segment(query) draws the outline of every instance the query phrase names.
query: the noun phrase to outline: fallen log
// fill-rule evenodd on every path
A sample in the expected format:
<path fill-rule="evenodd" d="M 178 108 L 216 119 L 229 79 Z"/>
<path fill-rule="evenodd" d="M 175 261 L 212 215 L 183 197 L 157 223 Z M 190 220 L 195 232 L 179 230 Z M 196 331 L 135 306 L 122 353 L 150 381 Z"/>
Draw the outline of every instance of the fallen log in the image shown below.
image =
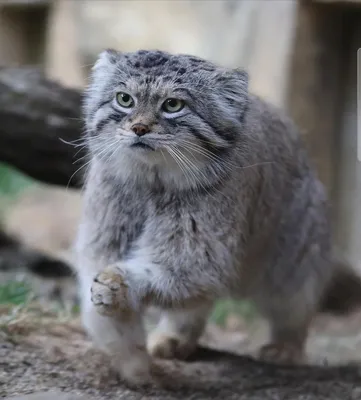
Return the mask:
<path fill-rule="evenodd" d="M 84 149 L 77 148 L 70 143 L 78 143 L 82 131 L 81 110 L 81 92 L 69 88 L 65 88 L 56 82 L 46 79 L 40 71 L 32 68 L 10 68 L 0 67 L 0 161 L 14 167 L 23 173 L 43 183 L 79 188 L 82 183 L 82 174 L 76 172 L 81 166 L 80 160 L 85 154 Z"/>

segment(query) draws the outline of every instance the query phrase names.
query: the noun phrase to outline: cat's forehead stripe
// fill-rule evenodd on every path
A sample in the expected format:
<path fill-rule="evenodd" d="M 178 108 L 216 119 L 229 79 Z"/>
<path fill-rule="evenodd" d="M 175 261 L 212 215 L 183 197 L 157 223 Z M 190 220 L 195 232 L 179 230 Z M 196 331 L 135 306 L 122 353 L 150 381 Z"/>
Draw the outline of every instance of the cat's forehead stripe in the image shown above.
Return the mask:
<path fill-rule="evenodd" d="M 216 66 L 209 62 L 190 55 L 172 55 L 165 52 L 157 51 L 140 51 L 133 53 L 129 53 L 125 55 L 125 59 L 130 66 L 139 71 L 143 70 L 148 73 L 154 74 L 162 70 L 162 74 L 166 71 L 170 74 L 181 76 L 185 74 L 200 71 L 200 70 L 212 72 L 216 70 Z"/>

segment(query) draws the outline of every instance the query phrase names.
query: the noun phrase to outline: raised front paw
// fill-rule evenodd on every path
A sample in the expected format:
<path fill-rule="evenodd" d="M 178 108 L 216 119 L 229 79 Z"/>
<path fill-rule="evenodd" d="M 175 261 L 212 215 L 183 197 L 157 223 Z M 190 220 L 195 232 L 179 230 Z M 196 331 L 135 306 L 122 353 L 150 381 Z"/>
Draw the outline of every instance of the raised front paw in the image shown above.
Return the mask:
<path fill-rule="evenodd" d="M 95 276 L 91 289 L 91 299 L 98 312 L 103 315 L 130 314 L 131 308 L 128 299 L 128 288 L 124 280 L 124 276 L 122 270 L 116 266 L 109 266 Z"/>

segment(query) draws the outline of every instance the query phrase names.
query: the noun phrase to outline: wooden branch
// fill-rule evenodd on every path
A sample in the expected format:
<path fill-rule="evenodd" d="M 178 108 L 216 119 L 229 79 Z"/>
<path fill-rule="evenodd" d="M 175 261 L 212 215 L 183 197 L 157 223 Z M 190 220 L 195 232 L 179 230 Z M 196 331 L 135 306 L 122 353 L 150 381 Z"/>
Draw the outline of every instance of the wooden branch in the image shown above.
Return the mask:
<path fill-rule="evenodd" d="M 75 156 L 78 150 L 73 146 L 64 142 L 72 142 L 80 138 L 82 129 L 81 114 L 81 93 L 75 90 L 62 87 L 58 83 L 47 80 L 39 71 L 29 68 L 0 68 L 0 162 L 4 162 L 16 168 L 30 177 L 45 183 L 73 187 L 80 187 L 82 183 L 81 172 L 75 173 L 82 165 L 78 162 L 74 162 L 84 156 L 84 149 Z"/>

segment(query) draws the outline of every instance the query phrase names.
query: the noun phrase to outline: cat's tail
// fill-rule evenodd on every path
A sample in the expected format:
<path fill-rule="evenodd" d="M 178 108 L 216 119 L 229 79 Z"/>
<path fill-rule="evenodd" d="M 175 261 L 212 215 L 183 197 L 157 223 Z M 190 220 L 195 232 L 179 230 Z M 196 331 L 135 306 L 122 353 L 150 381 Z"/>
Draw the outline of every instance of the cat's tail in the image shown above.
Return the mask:
<path fill-rule="evenodd" d="M 336 260 L 335 274 L 322 299 L 319 311 L 322 313 L 329 313 L 339 315 L 345 315 L 359 309 L 361 310 L 361 274 L 356 273 L 348 264 L 340 260 Z"/>

